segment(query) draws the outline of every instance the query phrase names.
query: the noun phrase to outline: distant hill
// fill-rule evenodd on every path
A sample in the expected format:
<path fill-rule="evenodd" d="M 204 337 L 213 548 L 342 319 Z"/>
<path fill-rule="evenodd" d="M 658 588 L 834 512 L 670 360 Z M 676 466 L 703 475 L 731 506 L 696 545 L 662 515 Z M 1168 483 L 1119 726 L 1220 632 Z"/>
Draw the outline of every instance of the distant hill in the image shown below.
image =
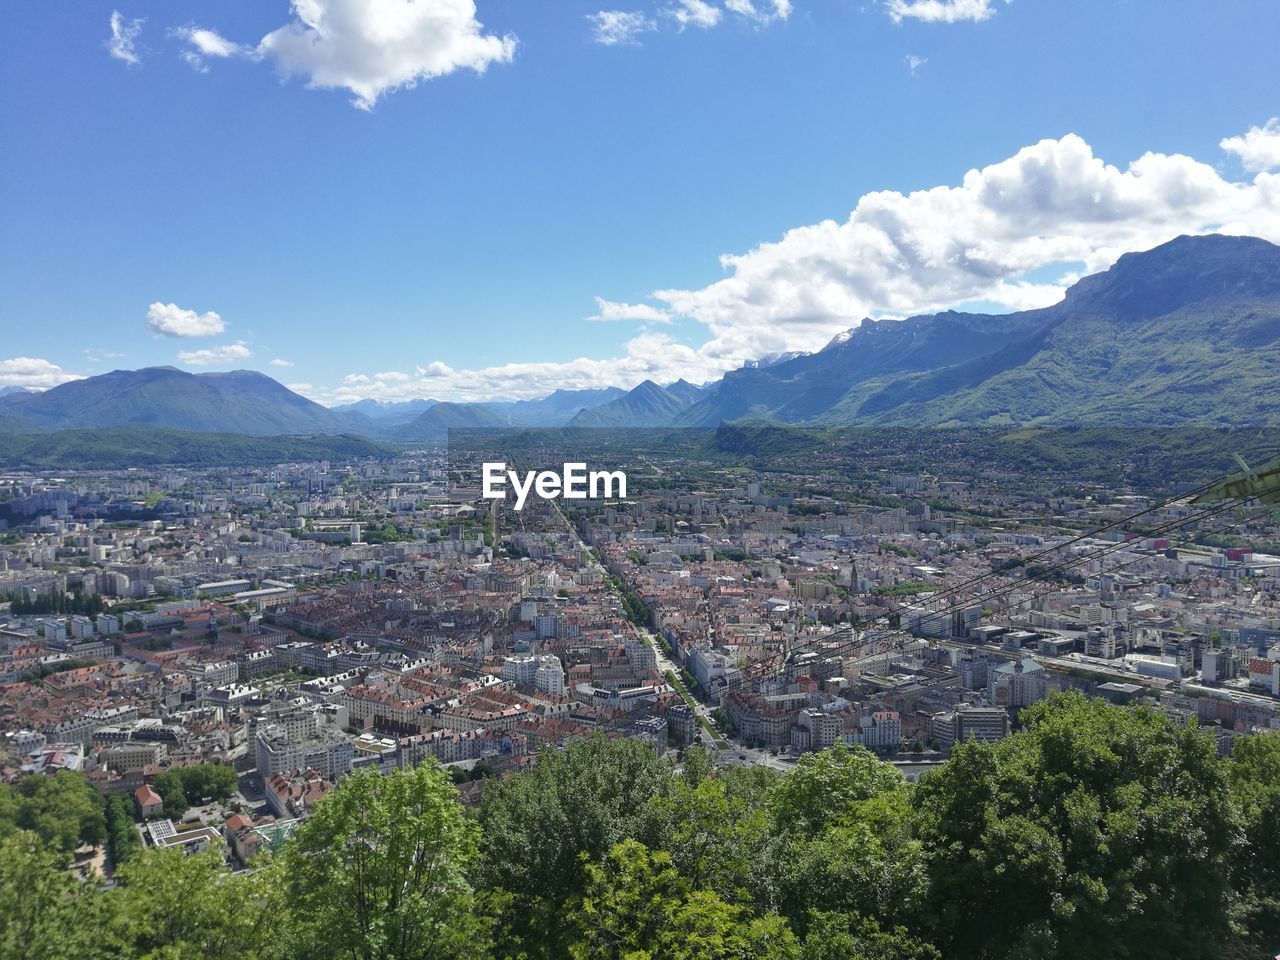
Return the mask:
<path fill-rule="evenodd" d="M 622 395 L 625 391 L 613 387 L 580 391 L 558 390 L 541 399 L 490 403 L 438 403 L 387 435 L 406 440 L 440 439 L 451 429 L 467 428 L 524 427 L 557 427 L 569 423 L 579 412 L 597 407 Z"/>
<path fill-rule="evenodd" d="M 297 394 L 266 375 L 251 371 L 193 374 L 170 367 L 153 367 L 134 371 L 122 370 L 71 382 L 41 393 L 7 387 L 0 395 L 0 434 L 134 425 L 192 431 L 245 434 L 254 436 L 352 434 L 378 438 L 416 440 L 439 437 L 451 427 L 562 426 L 580 412 L 622 396 L 622 389 L 559 390 L 537 400 L 487 403 L 439 403 L 425 398 L 395 403 L 368 399 L 328 409 Z"/>
<path fill-rule="evenodd" d="M 371 399 L 364 399 L 357 402 L 331 407 L 332 411 L 339 413 L 356 413 L 376 422 L 408 422 L 438 402 L 431 399 L 417 399 L 401 402 L 384 401 Z"/>
<path fill-rule="evenodd" d="M 473 428 L 504 427 L 509 425 L 509 418 L 485 405 L 442 402 L 436 404 L 399 429 L 396 434 L 400 439 L 442 441 L 451 428 Z"/>
<path fill-rule="evenodd" d="M 1027 336 L 1048 321 L 1027 313 L 1002 316 L 952 312 L 903 320 L 868 320 L 815 354 L 806 354 L 766 367 L 747 367 L 727 373 L 721 381 L 704 391 L 702 397 L 677 419 L 682 426 L 708 426 L 743 418 L 765 418 L 783 422 L 800 423 L 819 419 L 861 385 L 887 382 L 895 374 L 928 372 L 994 352 L 1012 340 Z"/>
<path fill-rule="evenodd" d="M 197 466 L 268 466 L 283 462 L 329 460 L 385 459 L 394 455 L 395 449 L 361 437 L 339 435 L 327 436 L 284 436 L 268 437 L 172 430 L 137 426 L 115 428 L 66 430 L 35 434 L 6 435 L 0 443 L 0 465 L 9 468 L 48 469 L 115 469 L 162 465 Z"/>
<path fill-rule="evenodd" d="M 489 404 L 490 409 L 506 414 L 512 425 L 523 426 L 553 427 L 568 424 L 579 412 L 596 408 L 623 395 L 625 391 L 615 386 L 601 389 L 558 390 L 541 399 Z"/>
<path fill-rule="evenodd" d="M 338 414 L 291 391 L 268 376 L 252 371 L 192 374 L 169 367 L 154 367 L 133 371 L 121 370 L 70 382 L 40 393 L 12 393 L 0 398 L 0 417 L 10 417 L 36 431 L 138 425 L 204 432 L 224 432 L 259 436 L 332 434 L 367 431 L 367 420 L 358 414 Z"/>
<path fill-rule="evenodd" d="M 810 425 L 1109 424 L 1119 425 L 1240 424 L 1280 423 L 1280 404 L 1273 387 L 1280 375 L 1280 247 L 1253 237 L 1182 237 L 1144 253 L 1126 254 L 1109 271 L 1080 280 L 1054 307 L 999 316 L 949 312 L 897 321 L 865 321 L 818 352 L 763 368 L 732 371 L 672 422 L 689 426 L 712 426 L 744 417 Z"/>
<path fill-rule="evenodd" d="M 331 410 L 300 396 L 265 375 L 250 371 L 192 374 L 169 367 L 119 371 L 64 384 L 43 392 L 0 390 L 0 434 L 134 426 L 261 436 L 347 434 L 406 441 L 441 440 L 450 429 L 513 427 L 711 427 L 743 420 L 814 426 L 1090 425 L 1150 426 L 1278 424 L 1280 412 L 1280 246 L 1245 236 L 1180 237 L 1147 252 L 1126 254 L 1108 271 L 1080 280 L 1055 306 L 999 316 L 952 311 L 897 320 L 866 320 L 813 354 L 782 354 L 746 365 L 701 388 L 681 380 L 665 387 L 648 380 L 633 389 L 558 390 L 539 400 L 480 403 L 362 401 Z"/>
<path fill-rule="evenodd" d="M 595 408 L 578 413 L 567 425 L 574 427 L 646 427 L 670 425 L 703 394 L 701 389 L 682 380 L 666 388 L 646 379 L 631 391 Z"/>

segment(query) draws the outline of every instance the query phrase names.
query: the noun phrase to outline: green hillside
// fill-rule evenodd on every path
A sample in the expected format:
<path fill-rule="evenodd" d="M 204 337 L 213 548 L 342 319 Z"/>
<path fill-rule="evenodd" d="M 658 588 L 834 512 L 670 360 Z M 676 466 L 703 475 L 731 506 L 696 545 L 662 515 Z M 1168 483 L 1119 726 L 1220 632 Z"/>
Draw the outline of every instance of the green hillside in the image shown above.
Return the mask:
<path fill-rule="evenodd" d="M 0 465 L 10 468 L 45 469 L 121 469 L 154 465 L 211 466 L 266 466 L 289 461 L 346 460 L 391 457 L 394 448 L 351 435 L 258 437 L 227 433 L 206 433 L 138 427 L 121 427 L 101 430 L 64 430 L 41 434 L 0 434 Z"/>

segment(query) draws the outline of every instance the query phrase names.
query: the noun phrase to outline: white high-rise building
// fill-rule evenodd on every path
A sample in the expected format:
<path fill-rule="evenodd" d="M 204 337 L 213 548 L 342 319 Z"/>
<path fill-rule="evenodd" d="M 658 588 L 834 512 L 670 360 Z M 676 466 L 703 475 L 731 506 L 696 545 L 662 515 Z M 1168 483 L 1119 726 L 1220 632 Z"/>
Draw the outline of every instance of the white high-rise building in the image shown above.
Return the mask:
<path fill-rule="evenodd" d="M 534 685 L 539 692 L 556 695 L 563 695 L 565 691 L 565 674 L 559 659 L 553 655 L 544 655 L 538 658 L 538 665 L 534 678 Z"/>

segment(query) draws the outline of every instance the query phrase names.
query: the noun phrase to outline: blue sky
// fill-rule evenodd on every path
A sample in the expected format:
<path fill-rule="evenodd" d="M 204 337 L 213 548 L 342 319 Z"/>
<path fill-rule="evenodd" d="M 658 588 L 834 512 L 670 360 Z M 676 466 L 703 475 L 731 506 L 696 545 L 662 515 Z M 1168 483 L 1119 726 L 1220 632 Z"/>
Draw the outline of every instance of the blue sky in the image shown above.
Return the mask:
<path fill-rule="evenodd" d="M 965 303 L 1005 310 L 1054 301 L 1074 276 L 1181 233 L 1221 229 L 1280 237 L 1280 76 L 1274 53 L 1280 8 L 1273 0 L 705 0 L 475 0 L 259 0 L 243 2 L 85 2 L 15 6 L 0 27 L 0 181 L 6 201 L 0 224 L 0 385 L 48 386 L 68 377 L 167 362 L 194 371 L 248 367 L 265 371 L 321 400 L 538 396 L 558 387 L 709 378 L 750 358 L 788 349 L 815 349 L 865 315 L 901 315 Z"/>

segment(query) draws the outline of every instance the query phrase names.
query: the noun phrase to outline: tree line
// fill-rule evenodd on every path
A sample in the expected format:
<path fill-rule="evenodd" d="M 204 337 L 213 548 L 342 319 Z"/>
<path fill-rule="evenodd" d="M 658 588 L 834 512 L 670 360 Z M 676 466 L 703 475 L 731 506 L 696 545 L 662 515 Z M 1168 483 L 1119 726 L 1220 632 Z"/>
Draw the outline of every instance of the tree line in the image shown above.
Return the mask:
<path fill-rule="evenodd" d="M 1219 758 L 1212 736 L 1147 709 L 1122 708 L 1066 693 L 1023 711 L 1026 729 L 996 744 L 966 744 L 915 786 L 864 749 L 838 747 L 805 757 L 785 777 L 759 767 L 719 766 L 695 747 L 677 769 L 639 740 L 589 737 L 543 753 L 535 769 L 488 783 L 478 812 L 463 810 L 444 770 L 432 763 L 394 774 L 354 772 L 323 800 L 280 851 L 247 872 L 228 873 L 215 853 L 188 857 L 169 851 L 133 851 L 107 888 L 76 881 L 63 867 L 69 837 L 78 838 L 84 822 L 50 833 L 33 821 L 41 804 L 29 804 L 0 831 L 0 959 L 134 957 L 533 960 L 568 957 L 577 960 L 1064 960 L 1080 958 L 1171 960 L 1270 957 L 1280 948 L 1280 735 L 1241 738 L 1229 759 Z M 15 798 L 54 789 L 77 793 L 59 774 L 56 787 L 19 785 Z"/>
<path fill-rule="evenodd" d="M 28 599 L 12 594 L 0 598 L 0 602 L 9 601 L 11 614 L 20 616 L 29 615 L 79 615 L 95 617 L 106 609 L 102 597 L 96 594 L 86 594 L 79 591 L 68 593 L 61 591 L 55 591 Z"/>

